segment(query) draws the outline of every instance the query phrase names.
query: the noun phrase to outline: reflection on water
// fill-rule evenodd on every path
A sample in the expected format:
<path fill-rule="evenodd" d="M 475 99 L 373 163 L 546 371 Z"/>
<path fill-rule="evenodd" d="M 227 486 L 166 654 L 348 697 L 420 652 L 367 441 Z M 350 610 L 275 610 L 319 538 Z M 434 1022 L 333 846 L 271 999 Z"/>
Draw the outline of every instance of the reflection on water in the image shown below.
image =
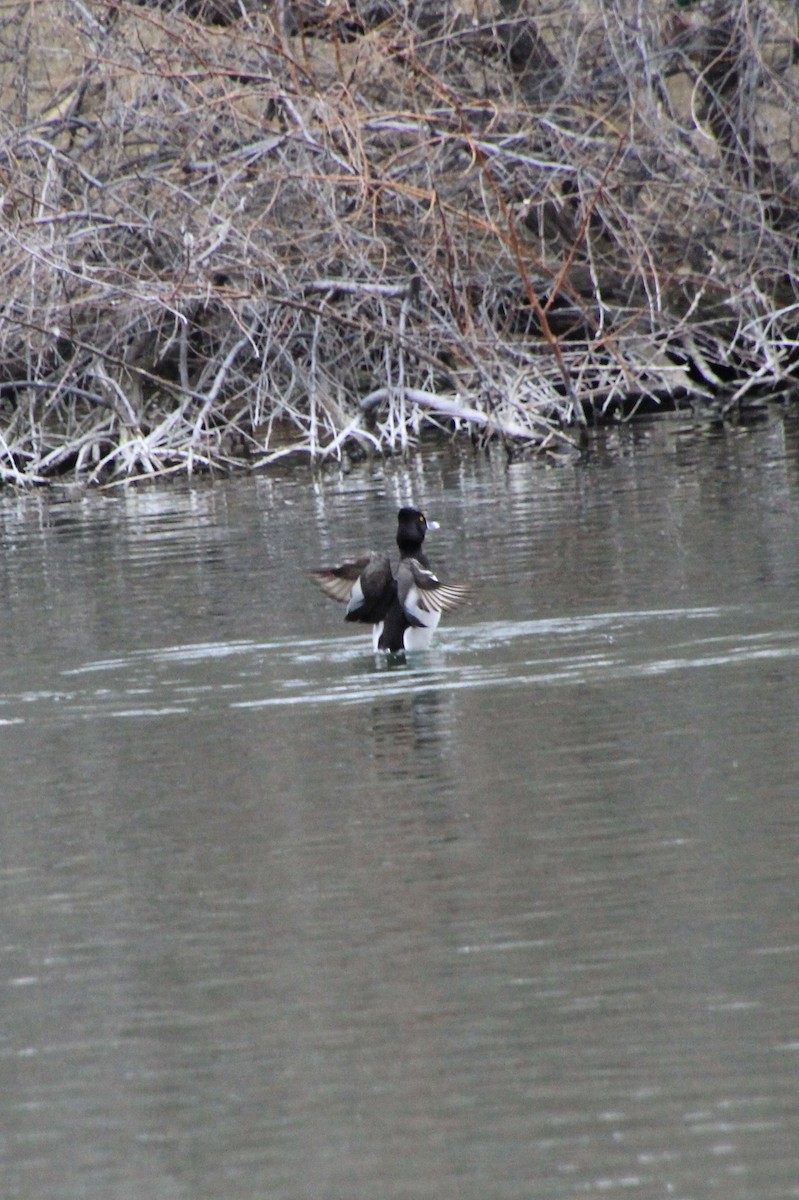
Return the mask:
<path fill-rule="evenodd" d="M 408 696 L 395 697 L 374 701 L 370 721 L 373 739 L 373 754 L 377 771 L 394 785 L 403 778 L 413 783 L 419 780 L 428 785 L 443 784 L 441 761 L 452 733 L 453 705 L 444 692 L 437 690 L 420 691 Z"/>
<path fill-rule="evenodd" d="M 799 1196 L 796 848 L 799 495 L 795 435 L 777 422 L 753 433 L 704 440 L 669 424 L 608 436 L 585 468 L 557 470 L 443 453 L 310 483 L 302 476 L 59 500 L 39 494 L 0 502 L 3 661 L 0 670 L 0 900 L 4 915 L 0 1166 L 4 1196 L 59 1200 L 123 1197 L 436 1197 L 718 1196 L 724 1200 Z M 443 623 L 435 651 L 392 665 L 371 656 L 368 637 L 306 583 L 305 567 L 391 539 L 396 506 L 413 498 L 444 524 L 429 551 L 441 574 L 474 581 L 475 601 Z"/>

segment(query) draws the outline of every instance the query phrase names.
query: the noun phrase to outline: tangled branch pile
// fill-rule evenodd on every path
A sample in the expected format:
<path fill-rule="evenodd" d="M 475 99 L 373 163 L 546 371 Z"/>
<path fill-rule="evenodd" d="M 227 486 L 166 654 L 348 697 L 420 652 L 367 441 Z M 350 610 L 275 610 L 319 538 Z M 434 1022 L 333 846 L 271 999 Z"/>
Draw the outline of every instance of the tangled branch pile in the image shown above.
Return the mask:
<path fill-rule="evenodd" d="M 96 481 L 173 471 L 265 465 L 289 453 L 320 459 L 403 449 L 429 424 L 557 453 L 578 442 L 581 423 L 686 397 L 731 414 L 757 393 L 793 390 L 799 367 L 799 16 L 792 0 L 500 0 L 485 2 L 187 0 L 158 7 L 87 0 L 49 0 L 6 7 L 0 26 L 0 473 L 6 482 L 42 481 L 68 472 Z"/>

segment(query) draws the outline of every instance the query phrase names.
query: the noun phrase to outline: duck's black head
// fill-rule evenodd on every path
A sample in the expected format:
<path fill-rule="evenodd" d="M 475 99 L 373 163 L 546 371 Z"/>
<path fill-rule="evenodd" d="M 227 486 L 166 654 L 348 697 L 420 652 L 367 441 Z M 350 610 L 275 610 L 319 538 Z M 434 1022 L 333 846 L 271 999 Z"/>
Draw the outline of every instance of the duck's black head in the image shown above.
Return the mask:
<path fill-rule="evenodd" d="M 434 522 L 428 522 L 422 512 L 414 508 L 406 507 L 399 510 L 398 519 L 397 544 L 403 557 L 418 555 L 428 529 L 438 528 Z"/>

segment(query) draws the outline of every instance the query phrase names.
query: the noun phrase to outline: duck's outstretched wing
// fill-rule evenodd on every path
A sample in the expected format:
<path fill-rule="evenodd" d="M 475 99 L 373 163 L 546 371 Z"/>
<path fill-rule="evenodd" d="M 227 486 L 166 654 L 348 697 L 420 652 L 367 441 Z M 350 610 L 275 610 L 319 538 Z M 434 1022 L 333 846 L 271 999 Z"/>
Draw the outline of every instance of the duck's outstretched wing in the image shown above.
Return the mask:
<path fill-rule="evenodd" d="M 311 577 L 329 597 L 339 602 L 345 603 L 350 600 L 353 588 L 361 575 L 370 563 L 371 555 L 366 555 L 355 560 L 349 561 L 335 567 L 318 568 L 310 572 Z"/>
<path fill-rule="evenodd" d="M 347 604 L 345 620 L 375 624 L 383 620 L 396 595 L 396 586 L 388 555 L 372 552 L 369 555 L 333 568 L 323 568 L 311 572 L 312 577 L 328 596 Z"/>
<path fill-rule="evenodd" d="M 439 614 L 453 610 L 468 599 L 471 593 L 470 585 L 454 583 L 450 584 L 441 582 L 430 569 L 425 567 L 414 558 L 403 559 L 397 573 L 397 585 L 399 600 L 407 616 L 413 621 L 418 621 L 419 613 Z"/>

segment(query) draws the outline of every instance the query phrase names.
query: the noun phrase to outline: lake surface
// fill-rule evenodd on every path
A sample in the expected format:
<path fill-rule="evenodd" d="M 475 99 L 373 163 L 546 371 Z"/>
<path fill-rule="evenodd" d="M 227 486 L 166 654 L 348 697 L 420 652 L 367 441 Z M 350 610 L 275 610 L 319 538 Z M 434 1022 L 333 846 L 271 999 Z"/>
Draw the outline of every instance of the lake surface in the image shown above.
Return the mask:
<path fill-rule="evenodd" d="M 437 448 L 415 459 L 332 472 L 67 496 L 40 492 L 0 498 L 2 613 L 0 684 L 0 1195 L 40 1200 L 539 1200 L 592 1196 L 737 1200 L 799 1197 L 799 427 L 776 417 L 756 429 L 712 436 L 669 420 L 603 436 L 584 465 L 554 468 Z M 368 638 L 307 580 L 306 568 L 393 543 L 396 508 L 412 500 L 443 525 L 425 544 L 441 577 L 474 581 L 473 602 L 443 620 L 435 650 L 397 665 L 374 660 Z"/>

